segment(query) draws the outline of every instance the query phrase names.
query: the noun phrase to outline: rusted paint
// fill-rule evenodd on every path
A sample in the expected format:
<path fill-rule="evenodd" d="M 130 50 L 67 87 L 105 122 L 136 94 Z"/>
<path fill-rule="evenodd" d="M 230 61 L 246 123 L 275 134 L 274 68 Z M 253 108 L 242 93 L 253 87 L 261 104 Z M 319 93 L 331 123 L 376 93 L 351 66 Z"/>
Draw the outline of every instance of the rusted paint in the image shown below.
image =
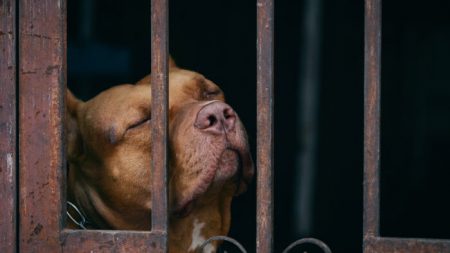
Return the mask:
<path fill-rule="evenodd" d="M 152 95 L 152 168 L 152 231 L 165 235 L 167 235 L 168 221 L 167 208 L 168 210 L 167 192 L 167 150 L 168 128 L 168 60 L 168 11 L 168 0 L 151 0 L 151 73 Z M 167 236 L 164 236 L 159 247 L 162 250 L 153 252 L 167 252 Z"/>
<path fill-rule="evenodd" d="M 379 235 L 379 177 L 380 121 L 380 79 L 381 57 L 381 0 L 366 0 L 365 5 L 365 51 L 364 86 L 364 209 L 363 230 L 364 242 L 369 238 L 374 237 Z M 364 247 L 364 252 L 371 252 L 365 246 Z"/>
<path fill-rule="evenodd" d="M 63 209 L 62 179 L 65 166 L 63 155 L 63 119 L 64 113 L 63 100 L 65 89 L 65 42 L 66 16 L 65 3 L 58 0 L 35 1 L 31 0 L 20 0 L 19 5 L 20 12 L 19 33 L 19 109 L 19 189 L 20 198 L 19 209 L 20 216 L 19 252 L 60 252 L 60 232 L 62 227 L 61 216 Z M 53 70 L 48 71 L 49 67 Z"/>
<path fill-rule="evenodd" d="M 63 252 L 77 253 L 94 252 L 121 252 L 125 253 L 130 252 L 162 252 L 165 250 L 159 246 L 161 246 L 165 240 L 165 235 L 153 232 L 119 231 L 109 231 L 79 230 L 64 230 L 62 237 Z"/>
<path fill-rule="evenodd" d="M 450 241 L 448 240 L 425 239 L 417 238 L 385 238 L 373 237 L 365 240 L 365 248 L 366 252 L 370 252 L 397 253 L 446 253 L 450 252 Z"/>
<path fill-rule="evenodd" d="M 8 253 L 12 253 L 16 251 L 16 150 L 16 45 L 16 26 L 15 22 L 16 2 L 13 0 L 4 0 L 0 6 L 0 106 L 0 202 L 0 252 Z"/>
<path fill-rule="evenodd" d="M 273 79 L 273 38 L 274 34 L 273 17 L 273 0 L 258 0 L 257 3 L 257 169 L 257 240 L 256 244 L 258 253 L 272 252 L 273 248 L 273 148 L 274 144 L 273 131 L 273 86 L 274 88 Z"/>

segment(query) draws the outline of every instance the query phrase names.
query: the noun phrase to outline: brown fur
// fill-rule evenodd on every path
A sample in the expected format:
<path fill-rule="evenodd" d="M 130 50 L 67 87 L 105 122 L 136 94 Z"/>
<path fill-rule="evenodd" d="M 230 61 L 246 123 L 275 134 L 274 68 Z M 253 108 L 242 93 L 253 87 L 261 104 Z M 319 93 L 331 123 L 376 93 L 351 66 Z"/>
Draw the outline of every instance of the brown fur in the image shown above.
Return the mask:
<path fill-rule="evenodd" d="M 67 96 L 67 129 L 69 170 L 68 175 L 68 199 L 82 209 L 91 223 L 92 228 L 109 229 L 149 230 L 151 226 L 150 216 L 151 210 L 150 172 L 151 136 L 150 117 L 150 77 L 147 76 L 135 85 L 126 84 L 116 86 L 103 92 L 87 102 L 81 102 L 68 91 Z M 205 239 L 215 235 L 227 235 L 230 225 L 230 207 L 233 196 L 244 191 L 253 174 L 253 164 L 249 152 L 245 130 L 237 115 L 234 129 L 222 135 L 208 134 L 194 126 L 199 111 L 214 100 L 225 101 L 222 91 L 214 83 L 197 73 L 178 68 L 171 60 L 169 79 L 169 210 L 169 253 L 186 252 L 191 245 L 193 224 L 196 219 L 206 224 L 202 231 L 202 235 Z M 230 155 L 228 159 L 223 156 L 225 149 L 230 149 L 239 157 L 242 167 L 238 169 L 238 161 L 235 155 Z"/>

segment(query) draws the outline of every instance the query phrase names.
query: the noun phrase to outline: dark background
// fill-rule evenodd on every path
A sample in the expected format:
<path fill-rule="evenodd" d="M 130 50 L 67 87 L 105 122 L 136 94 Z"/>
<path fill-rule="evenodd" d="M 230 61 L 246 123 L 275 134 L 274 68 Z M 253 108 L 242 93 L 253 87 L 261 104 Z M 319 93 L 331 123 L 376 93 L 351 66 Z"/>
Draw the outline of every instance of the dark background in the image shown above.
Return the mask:
<path fill-rule="evenodd" d="M 302 77 L 305 71 L 304 57 L 310 48 L 305 43 L 306 36 L 304 19 L 306 0 L 276 0 L 275 5 L 275 231 L 274 237 L 276 252 L 281 252 L 288 244 L 301 237 L 313 236 L 326 242 L 334 252 L 360 252 L 362 240 L 363 100 L 364 5 L 362 0 L 321 1 L 318 19 L 317 55 L 316 97 L 317 101 L 314 176 L 311 183 L 312 202 L 302 203 L 297 192 L 299 169 L 297 158 L 302 152 L 301 116 L 305 111 L 301 105 Z M 383 236 L 441 238 L 450 238 L 450 157 L 450 1 L 432 0 L 426 1 L 383 1 L 383 16 L 381 162 L 381 232 Z M 221 86 L 227 96 L 228 102 L 236 109 L 247 128 L 254 152 L 256 139 L 256 1 L 220 0 L 201 0 L 193 1 L 171 0 L 170 5 L 170 52 L 180 66 L 200 72 Z M 124 1 L 114 0 L 68 1 L 68 87 L 79 97 L 85 100 L 116 84 L 135 82 L 150 72 L 150 5 L 148 0 Z M 235 200 L 231 236 L 241 242 L 250 253 L 255 251 L 255 183 L 253 189 Z M 313 215 L 308 217 L 311 226 L 304 230 L 296 225 L 303 214 L 296 211 L 295 205 L 309 205 Z"/>

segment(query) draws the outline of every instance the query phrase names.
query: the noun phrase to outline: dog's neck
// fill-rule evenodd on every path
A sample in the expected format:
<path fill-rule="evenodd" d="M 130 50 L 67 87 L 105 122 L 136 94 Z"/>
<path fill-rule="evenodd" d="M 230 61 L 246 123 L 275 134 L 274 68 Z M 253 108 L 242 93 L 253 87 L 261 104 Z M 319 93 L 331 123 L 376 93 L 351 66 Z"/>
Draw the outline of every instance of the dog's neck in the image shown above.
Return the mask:
<path fill-rule="evenodd" d="M 80 211 L 84 214 L 86 219 L 89 224 L 88 229 L 114 229 L 112 225 L 107 222 L 103 217 L 103 216 L 98 210 L 97 206 L 99 205 L 104 206 L 104 203 L 102 199 L 98 197 L 94 190 L 90 187 L 88 183 L 83 180 L 74 170 L 69 170 L 68 181 L 68 187 L 67 200 L 75 204 Z M 69 223 L 69 227 L 74 228 L 78 228 L 73 224 Z"/>
<path fill-rule="evenodd" d="M 68 195 L 67 199 L 75 204 L 85 214 L 90 226 L 89 228 L 96 229 L 129 230 L 149 230 L 151 223 L 149 217 L 151 216 L 151 212 L 149 208 L 143 205 L 141 206 L 125 207 L 119 202 L 113 199 L 109 198 L 107 194 L 102 193 L 95 184 L 95 180 L 90 179 L 87 175 L 82 176 L 78 169 L 69 169 L 68 182 Z"/>
<path fill-rule="evenodd" d="M 213 236 L 222 235 L 226 235 L 229 230 L 231 218 L 231 207 L 232 195 L 227 191 L 234 191 L 234 187 L 230 189 L 221 189 L 213 192 L 209 192 L 197 200 L 192 209 L 186 216 L 170 215 L 169 220 L 169 237 L 170 253 L 186 252 L 195 252 L 202 245 L 204 241 Z M 131 212 L 126 215 L 110 207 L 108 200 L 103 198 L 99 193 L 78 175 L 73 171 L 69 171 L 68 179 L 69 185 L 67 199 L 76 204 L 79 209 L 85 214 L 89 224 L 88 229 L 149 230 L 151 225 L 149 212 L 144 218 L 141 214 L 136 217 Z M 205 247 L 203 252 L 214 252 L 217 245 L 214 242 Z M 74 224 L 68 224 L 72 228 L 79 228 Z"/>

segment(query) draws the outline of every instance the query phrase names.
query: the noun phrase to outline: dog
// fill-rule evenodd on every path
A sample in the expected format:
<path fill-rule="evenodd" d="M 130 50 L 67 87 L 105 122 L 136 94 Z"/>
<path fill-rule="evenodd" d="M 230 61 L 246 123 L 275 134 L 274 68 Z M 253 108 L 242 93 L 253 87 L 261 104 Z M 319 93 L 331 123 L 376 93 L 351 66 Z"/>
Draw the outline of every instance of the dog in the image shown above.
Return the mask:
<path fill-rule="evenodd" d="M 222 90 L 214 83 L 198 73 L 180 68 L 170 58 L 169 65 L 169 145 L 169 169 L 168 173 L 169 201 L 169 252 L 196 252 L 202 243 L 211 236 L 226 235 L 230 227 L 230 208 L 233 197 L 244 192 L 253 177 L 254 169 L 245 129 L 236 112 L 226 103 Z M 135 84 L 124 84 L 112 87 L 86 102 L 80 101 L 68 89 L 66 97 L 66 121 L 68 173 L 67 172 L 68 192 L 67 198 L 72 207 L 68 207 L 68 213 L 75 217 L 77 212 L 87 220 L 86 228 L 93 229 L 149 230 L 151 226 L 151 142 L 151 88 L 150 74 Z M 215 252 L 218 244 L 214 242 L 205 247 L 205 252 Z M 79 228 L 75 221 L 68 220 L 68 228 Z"/>

